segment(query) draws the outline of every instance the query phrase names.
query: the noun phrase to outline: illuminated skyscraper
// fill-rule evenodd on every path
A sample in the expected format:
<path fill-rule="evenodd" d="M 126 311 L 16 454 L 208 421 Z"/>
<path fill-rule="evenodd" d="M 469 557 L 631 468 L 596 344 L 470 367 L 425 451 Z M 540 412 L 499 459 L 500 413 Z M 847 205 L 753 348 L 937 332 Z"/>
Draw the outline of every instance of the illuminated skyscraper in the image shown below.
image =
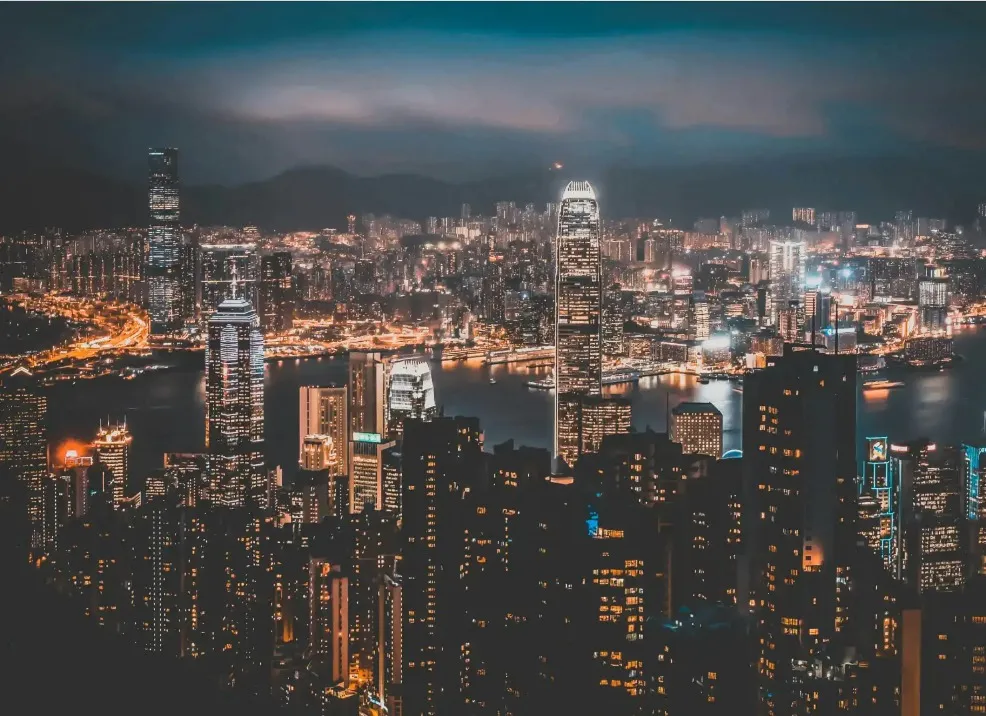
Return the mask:
<path fill-rule="evenodd" d="M 129 456 L 132 439 L 125 422 L 120 424 L 109 424 L 100 428 L 96 438 L 93 443 L 93 447 L 96 460 L 106 466 L 112 473 L 112 505 L 119 509 L 128 495 L 129 479 Z"/>
<path fill-rule="evenodd" d="M 486 321 L 495 325 L 503 325 L 505 318 L 504 259 L 503 254 L 490 252 L 483 280 L 483 310 Z"/>
<path fill-rule="evenodd" d="M 349 441 L 348 395 L 347 386 L 342 386 L 302 386 L 299 390 L 299 456 L 302 455 L 303 444 L 306 435 L 330 435 L 335 449 L 337 474 L 349 475 L 348 445 Z"/>
<path fill-rule="evenodd" d="M 804 713 L 812 708 L 823 714 L 836 711 L 835 703 L 819 703 L 818 688 L 813 675 L 823 671 L 816 660 L 819 647 L 835 638 L 847 626 L 849 597 L 853 578 L 850 567 L 856 543 L 856 361 L 853 355 L 828 355 L 787 346 L 783 357 L 769 358 L 765 369 L 748 375 L 744 383 L 743 428 L 743 512 L 755 517 L 744 525 L 743 539 L 749 556 L 753 594 L 740 596 L 739 604 L 756 605 L 754 630 L 759 656 L 755 665 L 760 676 L 761 713 L 778 715 Z"/>
<path fill-rule="evenodd" d="M 379 352 L 351 352 L 349 359 L 349 402 L 350 436 L 356 433 L 371 433 L 382 434 L 386 432 L 385 388 L 387 367 Z"/>
<path fill-rule="evenodd" d="M 151 333 L 158 335 L 174 330 L 179 324 L 181 316 L 181 299 L 178 276 L 178 271 L 181 236 L 179 206 L 178 149 L 165 148 L 149 150 L 149 218 L 147 271 Z"/>
<path fill-rule="evenodd" d="M 772 323 L 777 324 L 779 311 L 787 307 L 791 301 L 798 301 L 803 297 L 806 281 L 806 246 L 804 242 L 775 240 L 770 242 L 770 287 L 772 306 Z"/>
<path fill-rule="evenodd" d="M 0 392 L 0 480 L 20 480 L 27 492 L 27 505 L 32 531 L 32 546 L 40 547 L 43 512 L 42 505 L 42 484 L 48 469 L 46 420 L 47 401 L 45 396 L 33 383 L 30 373 L 26 369 L 20 368 L 4 378 Z"/>
<path fill-rule="evenodd" d="M 330 684 L 349 685 L 349 607 L 348 598 L 349 586 L 347 577 L 343 576 L 339 566 L 331 564 L 326 559 L 311 557 L 309 567 L 309 631 L 308 656 L 326 665 L 325 679 Z"/>
<path fill-rule="evenodd" d="M 948 305 L 948 279 L 942 277 L 940 269 L 932 269 L 929 276 L 921 279 L 918 286 L 919 318 L 922 332 L 931 333 L 940 333 L 946 330 L 946 320 Z"/>
<path fill-rule="evenodd" d="M 369 502 L 374 503 L 374 509 L 384 509 L 384 452 L 397 444 L 392 441 L 386 443 L 378 433 L 354 433 L 350 448 L 351 464 L 349 486 L 350 490 L 349 497 L 350 513 L 361 513 Z"/>
<path fill-rule="evenodd" d="M 264 342 L 256 312 L 250 302 L 236 297 L 224 301 L 209 319 L 206 355 L 206 441 L 210 454 L 210 495 L 213 503 L 231 506 L 242 506 L 248 503 L 264 504 L 266 500 L 264 453 Z"/>
<path fill-rule="evenodd" d="M 281 251 L 261 257 L 259 295 L 258 304 L 262 330 L 266 332 L 281 332 L 290 330 L 293 324 L 295 303 L 295 295 L 292 277 L 292 256 L 290 252 Z"/>
<path fill-rule="evenodd" d="M 723 415 L 712 403 L 685 402 L 676 406 L 671 412 L 670 440 L 681 444 L 683 453 L 708 455 L 717 458 L 722 457 L 723 427 Z"/>
<path fill-rule="evenodd" d="M 587 181 L 573 181 L 565 188 L 559 211 L 556 252 L 556 329 L 554 454 L 571 465 L 579 454 L 579 442 L 577 412 L 579 399 L 584 396 L 595 396 L 601 394 L 601 269 L 599 209 L 594 190 Z"/>
<path fill-rule="evenodd" d="M 398 360 L 392 364 L 388 383 L 389 387 L 387 424 L 393 437 L 399 437 L 402 433 L 403 420 L 410 418 L 429 420 L 436 416 L 438 412 L 431 372 L 427 361 L 423 358 L 418 357 Z"/>
<path fill-rule="evenodd" d="M 617 283 L 606 289 L 603 296 L 602 337 L 602 352 L 608 357 L 617 357 L 624 355 L 624 314 L 622 304 L 622 289 Z"/>

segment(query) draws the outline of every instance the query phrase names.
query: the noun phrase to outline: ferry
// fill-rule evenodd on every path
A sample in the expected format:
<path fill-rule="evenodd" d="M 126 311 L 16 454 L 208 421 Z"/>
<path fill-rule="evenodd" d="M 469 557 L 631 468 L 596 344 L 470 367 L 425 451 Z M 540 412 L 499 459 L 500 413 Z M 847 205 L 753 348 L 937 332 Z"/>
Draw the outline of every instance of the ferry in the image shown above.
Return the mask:
<path fill-rule="evenodd" d="M 490 377 L 489 382 L 492 385 L 497 383 L 496 379 L 494 377 Z"/>
<path fill-rule="evenodd" d="M 905 385 L 902 381 L 878 380 L 874 380 L 872 381 L 868 381 L 863 384 L 863 390 L 884 390 L 901 387 Z"/>

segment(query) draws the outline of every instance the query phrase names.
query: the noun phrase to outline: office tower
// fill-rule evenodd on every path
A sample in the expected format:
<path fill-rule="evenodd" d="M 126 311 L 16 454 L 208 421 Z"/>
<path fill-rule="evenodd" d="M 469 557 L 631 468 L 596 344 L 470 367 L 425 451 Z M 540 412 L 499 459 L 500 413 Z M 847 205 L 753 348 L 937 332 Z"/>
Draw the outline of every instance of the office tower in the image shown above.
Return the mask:
<path fill-rule="evenodd" d="M 199 246 L 201 318 L 207 321 L 225 300 L 238 296 L 256 306 L 258 296 L 257 286 L 258 258 L 255 243 L 238 243 L 236 244 L 203 244 Z"/>
<path fill-rule="evenodd" d="M 147 261 L 148 303 L 151 320 L 151 331 L 153 335 L 165 334 L 175 329 L 180 324 L 180 295 L 178 271 L 181 237 L 179 203 L 178 150 L 172 148 L 150 149 L 148 156 L 149 164 L 149 220 Z"/>
<path fill-rule="evenodd" d="M 31 375 L 25 368 L 18 368 L 0 381 L 0 479 L 20 482 L 23 486 L 27 501 L 27 509 L 31 530 L 31 546 L 36 548 L 41 546 L 43 518 L 42 482 L 48 471 L 46 397 L 34 383 Z"/>
<path fill-rule="evenodd" d="M 262 331 L 278 333 L 290 330 L 293 325 L 295 302 L 295 294 L 292 276 L 292 256 L 290 252 L 281 251 L 261 257 L 258 308 Z"/>
<path fill-rule="evenodd" d="M 502 325 L 505 320 L 504 254 L 492 252 L 489 255 L 483 279 L 483 314 L 486 321 L 494 325 Z"/>
<path fill-rule="evenodd" d="M 437 416 L 438 412 L 431 372 L 427 360 L 421 357 L 399 359 L 391 364 L 389 378 L 388 412 L 386 422 L 393 438 L 400 438 L 403 422 L 410 418 L 429 420 Z"/>
<path fill-rule="evenodd" d="M 332 437 L 328 435 L 318 434 L 305 435 L 303 441 L 300 464 L 301 470 L 316 471 L 327 471 L 333 475 L 338 474 L 337 452 Z"/>
<path fill-rule="evenodd" d="M 402 455 L 400 442 L 382 451 L 382 479 L 383 483 L 382 492 L 382 509 L 392 513 L 400 523 L 402 516 L 402 477 L 401 473 Z"/>
<path fill-rule="evenodd" d="M 830 317 L 832 304 L 831 293 L 827 290 L 810 290 L 805 292 L 802 305 L 804 317 L 804 331 L 809 334 L 813 331 L 817 334 L 830 326 L 831 321 Z"/>
<path fill-rule="evenodd" d="M 965 466 L 966 454 L 958 449 L 940 446 L 926 439 L 918 439 L 907 443 L 891 445 L 891 450 L 900 485 L 899 518 L 902 542 L 899 576 L 919 592 L 956 590 L 965 584 L 969 548 L 966 519 L 962 509 L 961 488 L 961 474 Z"/>
<path fill-rule="evenodd" d="M 624 315 L 622 303 L 622 290 L 618 284 L 613 284 L 606 289 L 603 294 L 601 339 L 602 343 L 602 352 L 604 356 L 613 358 L 624 355 Z"/>
<path fill-rule="evenodd" d="M 453 713 L 454 695 L 458 693 L 460 653 L 455 638 L 456 608 L 455 596 L 458 592 L 461 534 L 456 529 L 461 509 L 460 489 L 482 472 L 483 462 L 479 424 L 476 419 L 439 417 L 429 422 L 410 420 L 405 423 L 402 449 L 403 543 L 401 567 L 403 615 L 403 713 L 407 716 Z"/>
<path fill-rule="evenodd" d="M 681 444 L 683 453 L 708 455 L 718 459 L 723 453 L 723 415 L 712 403 L 687 402 L 678 404 L 672 411 L 669 437 L 671 441 Z"/>
<path fill-rule="evenodd" d="M 386 407 L 385 403 L 386 365 L 379 352 L 351 352 L 349 356 L 348 382 L 349 398 L 350 437 L 356 433 L 373 433 L 381 436 L 386 433 Z"/>
<path fill-rule="evenodd" d="M 129 471 L 130 448 L 132 443 L 132 438 L 125 423 L 101 425 L 93 444 L 95 461 L 105 465 L 112 474 L 112 504 L 118 509 L 122 507 L 131 490 Z"/>
<path fill-rule="evenodd" d="M 948 306 L 948 279 L 933 275 L 920 279 L 918 287 L 919 320 L 922 332 L 931 333 L 939 333 L 945 331 Z"/>
<path fill-rule="evenodd" d="M 586 180 L 569 182 L 563 194 L 559 213 L 556 252 L 556 330 L 554 455 L 569 464 L 573 463 L 578 454 L 577 414 L 579 397 L 601 394 L 601 273 L 599 208 L 593 188 Z"/>
<path fill-rule="evenodd" d="M 975 445 L 963 444 L 962 449 L 964 456 L 961 466 L 961 505 L 962 511 L 969 523 L 971 550 L 971 571 L 975 574 L 986 575 L 986 476 L 984 472 L 986 463 L 981 456 L 986 452 L 986 447 L 980 443 Z"/>
<path fill-rule="evenodd" d="M 778 312 L 792 301 L 799 301 L 803 295 L 806 281 L 806 246 L 804 242 L 776 240 L 771 240 L 769 259 L 771 301 L 773 306 L 772 321 L 776 326 Z"/>
<path fill-rule="evenodd" d="M 862 518 L 865 497 L 870 517 L 872 521 L 869 543 L 871 548 L 880 556 L 886 569 L 892 574 L 898 577 L 900 556 L 899 506 L 900 500 L 898 474 L 895 468 L 896 461 L 892 460 L 890 444 L 887 437 L 867 437 L 866 442 L 866 457 L 863 467 L 862 483 L 860 487 L 860 510 Z"/>
<path fill-rule="evenodd" d="M 708 339 L 710 334 L 709 311 L 709 305 L 705 292 L 701 291 L 695 291 L 689 299 L 688 322 L 688 333 L 691 340 L 703 341 Z"/>
<path fill-rule="evenodd" d="M 309 565 L 309 627 L 308 656 L 326 667 L 324 673 L 327 684 L 349 685 L 349 585 L 347 577 L 343 576 L 339 565 L 322 558 L 312 556 Z"/>
<path fill-rule="evenodd" d="M 814 226 L 816 222 L 816 213 L 814 208 L 794 208 L 792 211 L 792 220 L 796 223 L 802 223 Z"/>
<path fill-rule="evenodd" d="M 767 359 L 767 368 L 747 376 L 744 387 L 743 416 L 743 513 L 752 517 L 743 524 L 752 595 L 741 594 L 740 603 L 754 605 L 761 707 L 766 714 L 800 714 L 814 698 L 817 649 L 834 638 L 848 623 L 847 598 L 852 578 L 850 562 L 856 541 L 856 481 L 855 442 L 856 362 L 854 356 L 831 355 L 785 346 L 784 356 Z M 835 705 L 815 705 L 822 712 L 834 711 Z"/>
<path fill-rule="evenodd" d="M 210 455 L 210 496 L 213 503 L 229 506 L 262 505 L 266 502 L 266 476 L 264 460 L 264 342 L 256 312 L 250 302 L 242 298 L 233 297 L 225 300 L 209 318 L 206 352 L 206 442 Z"/>
<path fill-rule="evenodd" d="M 349 475 L 349 460 L 348 451 L 349 435 L 348 394 L 346 385 L 340 386 L 303 386 L 299 388 L 299 457 L 301 453 L 305 436 L 315 434 L 330 436 L 336 452 L 338 474 Z"/>
<path fill-rule="evenodd" d="M 197 295 L 198 279 L 198 245 L 191 243 L 182 243 L 179 248 L 178 275 L 179 303 L 179 316 L 184 321 L 192 321 L 196 318 L 198 300 Z"/>
<path fill-rule="evenodd" d="M 361 512 L 366 508 L 368 502 L 372 502 L 375 510 L 383 509 L 383 484 L 383 452 L 397 444 L 393 441 L 385 442 L 378 433 L 354 433 L 350 446 L 351 466 L 349 484 L 349 496 L 350 512 L 354 514 Z"/>
<path fill-rule="evenodd" d="M 597 452 L 607 436 L 629 433 L 632 419 L 630 400 L 626 398 L 597 396 L 586 396 L 577 401 L 575 417 L 577 424 L 578 444 L 579 448 L 578 455 Z"/>

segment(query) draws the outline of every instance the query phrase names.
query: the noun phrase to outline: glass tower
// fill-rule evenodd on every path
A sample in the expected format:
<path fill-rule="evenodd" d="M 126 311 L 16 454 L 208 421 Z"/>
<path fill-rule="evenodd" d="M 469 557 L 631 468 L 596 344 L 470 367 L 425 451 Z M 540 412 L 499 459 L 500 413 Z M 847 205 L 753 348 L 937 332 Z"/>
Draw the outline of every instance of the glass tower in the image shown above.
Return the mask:
<path fill-rule="evenodd" d="M 228 506 L 263 505 L 266 499 L 264 453 L 264 341 L 257 314 L 249 301 L 234 297 L 223 302 L 209 319 L 206 358 L 207 373 L 206 380 L 206 443 L 210 451 L 209 485 L 212 502 Z"/>
<path fill-rule="evenodd" d="M 599 208 L 593 188 L 586 180 L 569 182 L 563 194 L 559 212 L 556 251 L 556 308 L 555 413 L 554 454 L 571 465 L 579 454 L 579 442 L 577 412 L 581 397 L 600 395 L 602 363 L 601 348 L 601 272 Z"/>
<path fill-rule="evenodd" d="M 181 296 L 178 283 L 178 269 L 181 239 L 179 210 L 178 151 L 172 148 L 149 149 L 149 184 L 148 197 L 149 219 L 147 265 L 149 309 L 152 335 L 162 335 L 178 327 L 181 316 L 180 310 Z"/>

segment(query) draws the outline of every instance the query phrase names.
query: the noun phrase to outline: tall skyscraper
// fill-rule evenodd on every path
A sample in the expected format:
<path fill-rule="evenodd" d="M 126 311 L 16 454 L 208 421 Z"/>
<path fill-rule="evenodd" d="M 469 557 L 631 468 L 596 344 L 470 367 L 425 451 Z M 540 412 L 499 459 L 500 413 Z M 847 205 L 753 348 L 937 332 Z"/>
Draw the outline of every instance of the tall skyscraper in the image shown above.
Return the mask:
<path fill-rule="evenodd" d="M 386 421 L 392 436 L 396 438 L 403 434 L 402 426 L 405 419 L 412 418 L 430 420 L 438 414 L 431 372 L 427 360 L 419 357 L 398 360 L 391 364 L 389 380 L 388 413 Z"/>
<path fill-rule="evenodd" d="M 350 436 L 355 433 L 374 433 L 382 435 L 386 432 L 385 388 L 386 382 L 386 365 L 379 352 L 351 352 L 349 359 L 349 398 Z"/>
<path fill-rule="evenodd" d="M 376 510 L 384 509 L 384 452 L 397 444 L 393 441 L 384 442 L 381 436 L 375 433 L 354 433 L 350 448 L 351 467 L 349 485 L 349 498 L 350 512 L 354 514 L 362 512 L 368 503 L 372 502 Z"/>
<path fill-rule="evenodd" d="M 783 356 L 769 359 L 766 369 L 749 375 L 744 384 L 743 437 L 743 510 L 754 518 L 743 526 L 753 592 L 738 603 L 755 605 L 755 636 L 759 651 L 760 700 L 763 714 L 801 714 L 813 708 L 822 713 L 835 712 L 835 703 L 818 703 L 819 684 L 815 678 L 829 678 L 817 660 L 820 647 L 834 639 L 848 622 L 847 604 L 853 577 L 849 568 L 856 542 L 856 359 L 850 355 L 829 355 L 787 346 Z"/>
<path fill-rule="evenodd" d="M 292 254 L 286 251 L 281 251 L 261 257 L 258 311 L 262 329 L 266 332 L 281 332 L 290 330 L 293 324 L 295 303 L 295 299 L 292 275 Z"/>
<path fill-rule="evenodd" d="M 299 456 L 302 455 L 303 443 L 307 435 L 329 435 L 335 448 L 337 474 L 349 475 L 349 465 L 348 444 L 350 440 L 348 410 L 348 388 L 344 386 L 302 386 L 299 390 Z"/>
<path fill-rule="evenodd" d="M 580 397 L 601 395 L 602 352 L 601 345 L 601 304 L 602 300 L 599 208 L 593 188 L 587 181 L 573 181 L 565 188 L 559 211 L 556 252 L 556 330 L 554 455 L 572 465 L 579 454 L 579 442 L 577 412 Z"/>
<path fill-rule="evenodd" d="M 231 506 L 243 506 L 247 504 L 264 504 L 266 500 L 266 474 L 264 462 L 264 342 L 256 312 L 248 300 L 234 297 L 224 301 L 209 319 L 206 355 L 206 441 L 210 454 L 210 493 L 213 503 Z"/>
<path fill-rule="evenodd" d="M 608 357 L 616 357 L 624 355 L 624 313 L 622 305 L 622 291 L 620 285 L 614 284 L 604 290 L 602 308 L 603 312 L 602 319 L 602 353 Z"/>
<path fill-rule="evenodd" d="M 671 441 L 682 444 L 683 454 L 701 454 L 719 458 L 723 455 L 723 415 L 713 403 L 684 402 L 679 404 L 672 410 L 669 436 Z"/>
<path fill-rule="evenodd" d="M 490 252 L 483 279 L 483 311 L 486 321 L 495 325 L 503 325 L 505 318 L 504 256 L 500 253 Z"/>
<path fill-rule="evenodd" d="M 152 335 L 160 335 L 172 331 L 179 325 L 181 316 L 181 296 L 178 273 L 181 238 L 179 203 L 178 150 L 173 148 L 149 150 L 149 220 L 147 264 L 148 296 Z"/>
<path fill-rule="evenodd" d="M 43 515 L 42 496 L 43 481 L 48 470 L 46 415 L 47 399 L 34 383 L 30 373 L 26 369 L 18 368 L 5 378 L 0 385 L 0 481 L 17 480 L 23 484 L 27 497 L 27 506 L 31 529 L 31 543 L 33 547 L 41 547 Z"/>
<path fill-rule="evenodd" d="M 94 454 L 97 462 L 102 463 L 112 472 L 112 505 L 119 509 L 129 495 L 129 457 L 132 438 L 125 423 L 101 425 L 93 444 Z"/>
<path fill-rule="evenodd" d="M 322 558 L 312 557 L 309 564 L 308 596 L 309 610 L 309 629 L 308 656 L 326 665 L 325 679 L 328 684 L 349 685 L 349 580 L 341 572 L 339 565 L 335 565 Z"/>
<path fill-rule="evenodd" d="M 806 280 L 806 246 L 804 242 L 780 240 L 770 241 L 770 287 L 772 306 L 772 321 L 776 326 L 780 310 L 787 308 L 791 301 L 800 301 L 804 292 Z"/>

